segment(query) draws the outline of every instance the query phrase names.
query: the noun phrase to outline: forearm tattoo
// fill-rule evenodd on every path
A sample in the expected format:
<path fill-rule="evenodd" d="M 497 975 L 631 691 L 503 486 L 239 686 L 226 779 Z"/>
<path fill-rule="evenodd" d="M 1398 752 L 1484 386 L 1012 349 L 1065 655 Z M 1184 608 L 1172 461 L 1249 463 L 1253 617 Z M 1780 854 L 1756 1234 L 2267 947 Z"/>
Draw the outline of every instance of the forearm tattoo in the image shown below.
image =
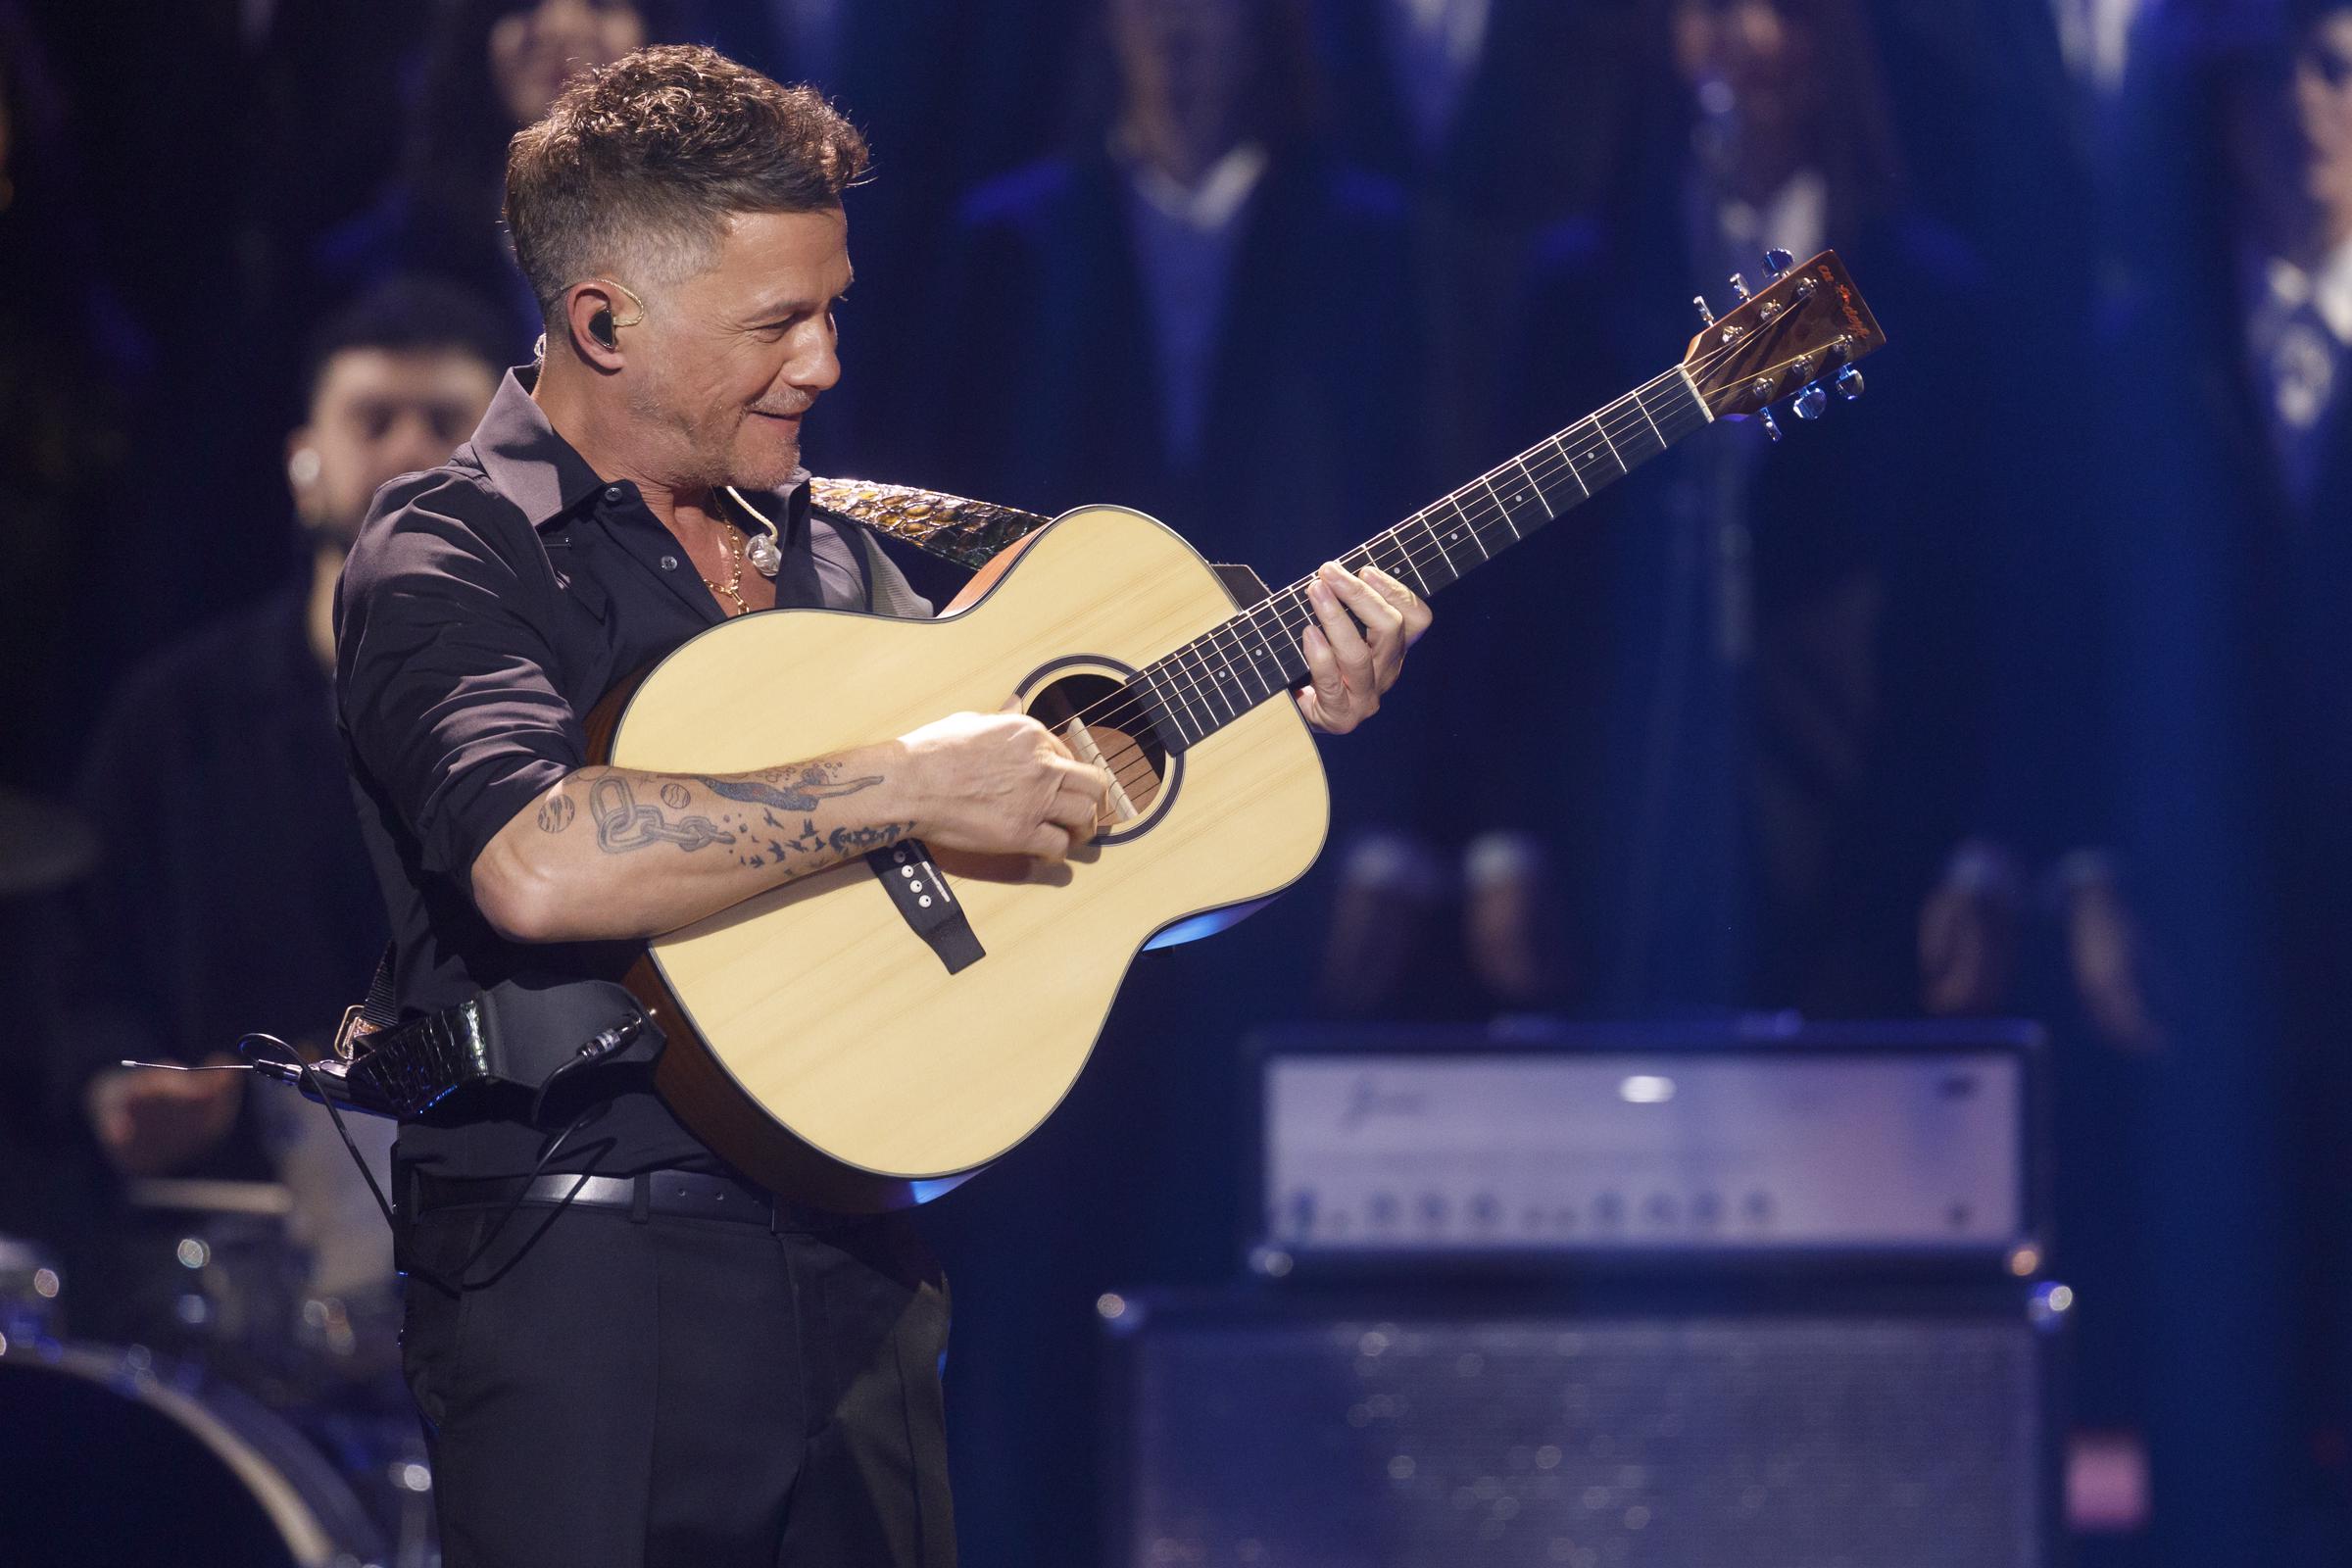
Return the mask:
<path fill-rule="evenodd" d="M 725 799 L 799 813 L 814 812 L 821 801 L 842 798 L 883 783 L 881 775 L 840 779 L 841 763 L 820 760 L 737 780 L 697 775 L 694 781 Z"/>
<path fill-rule="evenodd" d="M 589 790 L 588 810 L 596 825 L 599 848 L 608 853 L 624 853 L 666 842 L 689 852 L 712 844 L 733 845 L 736 836 L 721 830 L 705 815 L 684 815 L 673 822 L 659 806 L 637 804 L 627 778 L 609 773 L 595 781 Z M 542 826 L 548 825 L 543 811 Z"/>
<path fill-rule="evenodd" d="M 763 834 L 751 812 L 687 813 L 695 799 L 685 780 L 664 779 L 656 790 L 660 805 L 640 803 L 629 778 L 617 772 L 600 772 L 588 783 L 586 807 L 601 851 L 615 855 L 665 843 L 689 852 L 712 845 L 730 846 L 744 865 L 784 864 L 789 858 L 849 858 L 896 842 L 912 831 L 912 822 L 819 828 L 811 815 L 822 802 L 856 794 L 885 782 L 879 774 L 843 779 L 839 762 L 818 761 L 741 778 L 691 775 L 689 780 L 724 800 L 759 808 L 758 817 L 777 834 Z M 560 834 L 570 826 L 578 808 L 569 793 L 556 792 L 541 802 L 536 820 L 543 833 Z M 802 817 L 802 830 L 794 835 L 775 809 L 788 810 Z"/>
<path fill-rule="evenodd" d="M 903 822 L 864 827 L 843 827 L 832 830 L 827 839 L 828 846 L 835 853 L 845 858 L 868 853 L 896 842 L 911 830 L 912 822 Z"/>

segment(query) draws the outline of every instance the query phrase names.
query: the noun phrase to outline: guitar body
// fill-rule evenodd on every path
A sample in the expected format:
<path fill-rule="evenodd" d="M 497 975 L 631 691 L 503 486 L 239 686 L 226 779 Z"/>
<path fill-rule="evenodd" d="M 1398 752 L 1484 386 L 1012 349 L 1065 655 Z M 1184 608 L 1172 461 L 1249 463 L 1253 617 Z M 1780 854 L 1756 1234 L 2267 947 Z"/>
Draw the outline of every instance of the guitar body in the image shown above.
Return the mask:
<path fill-rule="evenodd" d="M 1172 531 L 1136 512 L 1104 507 L 1067 514 L 994 561 L 940 619 L 914 622 L 817 610 L 765 613 L 727 621 L 683 644 L 607 708 L 606 760 L 623 767 L 693 773 L 747 772 L 889 738 L 957 710 L 996 710 L 1011 696 L 1062 734 L 1073 710 L 1105 756 L 1142 761 L 1119 767 L 1131 813 L 1062 865 L 933 849 L 986 956 L 951 974 L 860 857 L 655 941 L 630 981 L 669 1037 L 657 1079 L 671 1107 L 730 1162 L 778 1191 L 843 1209 L 873 1210 L 922 1201 L 1014 1147 L 1056 1106 L 1084 1065 L 1129 962 L 1148 944 L 1204 934 L 1298 879 L 1321 851 L 1330 805 L 1317 748 L 1292 702 L 1265 702 L 1171 759 L 1140 723 L 1116 726 L 1120 678 L 1233 616 L 1237 607 L 1207 564 Z M 748 685 L 776 694 L 764 709 L 742 702 Z"/>

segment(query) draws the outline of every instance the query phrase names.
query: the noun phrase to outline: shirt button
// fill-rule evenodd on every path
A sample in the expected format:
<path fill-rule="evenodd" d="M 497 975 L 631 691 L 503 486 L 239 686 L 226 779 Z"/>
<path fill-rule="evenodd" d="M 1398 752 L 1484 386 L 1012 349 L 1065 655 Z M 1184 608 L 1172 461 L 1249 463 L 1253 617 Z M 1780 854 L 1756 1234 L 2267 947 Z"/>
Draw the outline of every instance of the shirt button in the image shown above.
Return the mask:
<path fill-rule="evenodd" d="M 604 498 L 608 503 L 618 504 L 626 500 L 626 492 L 622 486 L 615 484 L 606 488 L 604 492 Z"/>
<path fill-rule="evenodd" d="M 675 570 L 678 564 L 677 558 L 672 555 L 665 555 L 661 558 L 661 566 L 665 570 Z"/>

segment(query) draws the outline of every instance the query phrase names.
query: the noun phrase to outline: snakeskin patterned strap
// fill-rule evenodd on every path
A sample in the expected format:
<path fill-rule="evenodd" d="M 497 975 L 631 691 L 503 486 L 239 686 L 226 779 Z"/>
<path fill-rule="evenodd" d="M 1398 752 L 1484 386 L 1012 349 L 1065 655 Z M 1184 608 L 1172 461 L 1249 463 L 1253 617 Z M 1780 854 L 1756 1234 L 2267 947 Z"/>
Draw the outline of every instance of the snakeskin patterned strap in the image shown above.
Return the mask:
<path fill-rule="evenodd" d="M 923 551 L 974 571 L 1002 550 L 1052 519 L 1008 507 L 923 489 L 859 480 L 813 478 L 809 482 L 811 506 L 898 538 Z"/>

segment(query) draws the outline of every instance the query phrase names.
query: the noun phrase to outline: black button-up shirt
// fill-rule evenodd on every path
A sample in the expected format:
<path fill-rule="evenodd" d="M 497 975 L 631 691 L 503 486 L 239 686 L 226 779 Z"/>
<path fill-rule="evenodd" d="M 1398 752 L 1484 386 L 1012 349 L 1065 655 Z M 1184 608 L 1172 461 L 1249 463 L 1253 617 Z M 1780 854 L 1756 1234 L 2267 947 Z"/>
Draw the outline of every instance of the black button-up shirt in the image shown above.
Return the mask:
<path fill-rule="evenodd" d="M 612 686 L 725 616 L 681 547 L 627 483 L 607 483 L 550 425 L 530 394 L 534 370 L 510 372 L 471 440 L 443 466 L 394 481 L 380 492 L 346 565 L 338 599 L 337 701 L 365 835 L 391 919 L 396 996 L 404 1017 L 443 1008 L 514 976 L 618 979 L 641 949 L 638 944 L 516 945 L 498 937 L 471 901 L 470 866 L 490 839 L 548 788 L 589 760 L 582 719 Z M 873 574 L 896 571 L 858 537 L 809 511 L 805 486 L 754 501 L 783 530 L 778 608 L 865 609 L 912 595 L 899 579 L 878 600 Z M 604 1111 L 549 1167 L 622 1172 L 713 1161 L 641 1080 L 623 1080 Z M 404 1126 L 399 1152 L 425 1171 L 466 1176 L 524 1174 L 539 1156 L 547 1132 L 518 1122 L 487 1121 L 452 1128 Z"/>

